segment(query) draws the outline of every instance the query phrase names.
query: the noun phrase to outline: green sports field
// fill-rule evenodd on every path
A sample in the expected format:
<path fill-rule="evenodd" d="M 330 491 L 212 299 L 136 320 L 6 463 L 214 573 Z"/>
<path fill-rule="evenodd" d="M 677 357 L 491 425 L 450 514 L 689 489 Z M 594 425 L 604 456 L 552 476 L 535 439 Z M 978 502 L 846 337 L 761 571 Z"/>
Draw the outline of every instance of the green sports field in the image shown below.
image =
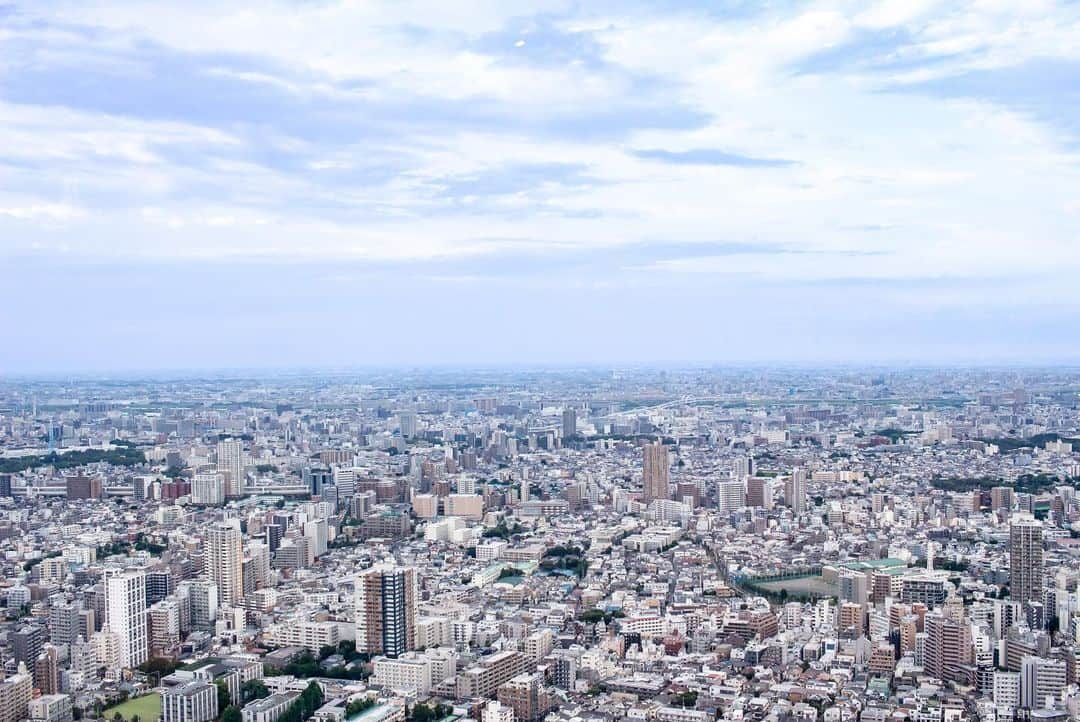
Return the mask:
<path fill-rule="evenodd" d="M 111 722 L 116 713 L 120 714 L 126 722 L 130 722 L 136 715 L 141 722 L 154 722 L 161 717 L 161 699 L 159 694 L 155 692 L 138 698 L 128 700 L 105 711 L 102 716 Z"/>

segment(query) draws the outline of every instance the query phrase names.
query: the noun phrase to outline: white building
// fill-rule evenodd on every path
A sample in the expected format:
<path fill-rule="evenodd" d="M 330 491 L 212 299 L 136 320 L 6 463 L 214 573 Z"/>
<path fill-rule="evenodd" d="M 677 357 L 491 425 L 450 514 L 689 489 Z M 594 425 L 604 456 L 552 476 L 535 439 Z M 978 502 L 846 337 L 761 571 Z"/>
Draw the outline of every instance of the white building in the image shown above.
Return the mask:
<path fill-rule="evenodd" d="M 135 569 L 125 570 L 114 569 L 106 571 L 105 589 L 106 593 L 106 609 L 105 626 L 119 637 L 118 663 L 121 668 L 129 669 L 137 667 L 148 659 L 149 641 L 146 604 L 145 599 L 145 571 Z"/>
<path fill-rule="evenodd" d="M 204 681 L 194 680 L 184 684 L 166 688 L 161 692 L 162 714 L 162 722 L 209 722 L 218 716 L 217 690 L 215 686 Z"/>

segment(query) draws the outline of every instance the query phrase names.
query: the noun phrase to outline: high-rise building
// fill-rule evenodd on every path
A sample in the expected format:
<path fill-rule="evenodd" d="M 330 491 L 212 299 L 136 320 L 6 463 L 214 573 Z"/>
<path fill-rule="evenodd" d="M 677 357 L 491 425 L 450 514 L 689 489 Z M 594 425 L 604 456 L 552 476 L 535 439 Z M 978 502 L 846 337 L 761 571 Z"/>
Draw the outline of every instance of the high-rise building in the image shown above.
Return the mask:
<path fill-rule="evenodd" d="M 577 432 L 577 412 L 575 408 L 568 406 L 562 411 L 562 434 L 564 438 L 569 438 L 575 436 Z"/>
<path fill-rule="evenodd" d="M 995 670 L 993 679 L 992 696 L 995 705 L 1004 710 L 1014 710 L 1020 706 L 1021 698 L 1021 682 L 1019 673 L 1003 670 Z"/>
<path fill-rule="evenodd" d="M 934 612 L 926 615 L 924 622 L 926 637 L 924 653 L 924 667 L 927 673 L 941 680 L 962 681 L 966 679 L 965 668 L 973 662 L 973 653 L 970 624 L 949 618 L 939 613 Z"/>
<path fill-rule="evenodd" d="M 795 467 L 785 481 L 785 503 L 792 511 L 796 515 L 803 514 L 806 510 L 806 502 L 807 498 L 806 487 L 806 473 L 805 469 Z"/>
<path fill-rule="evenodd" d="M 217 469 L 225 473 L 225 497 L 238 497 L 242 495 L 244 486 L 244 457 L 243 442 L 238 439 L 224 439 L 217 444 Z"/>
<path fill-rule="evenodd" d="M 33 691 L 33 680 L 25 665 L 20 663 L 17 669 L 17 673 L 0 681 L 0 722 L 20 722 L 27 718 L 28 707 Z"/>
<path fill-rule="evenodd" d="M 542 674 L 532 673 L 525 673 L 516 676 L 500 685 L 497 690 L 497 697 L 500 704 L 507 705 L 513 709 L 515 719 L 519 722 L 537 722 L 546 716 L 551 707 L 549 695 L 542 685 Z"/>
<path fill-rule="evenodd" d="M 56 645 L 71 645 L 82 633 L 80 614 L 80 608 L 74 604 L 66 603 L 50 606 L 48 613 L 49 639 Z"/>
<path fill-rule="evenodd" d="M 223 504 L 229 487 L 229 473 L 208 466 L 195 472 L 191 487 L 191 500 L 193 504 L 214 506 Z"/>
<path fill-rule="evenodd" d="M 120 646 L 118 660 L 121 667 L 127 669 L 135 668 L 147 660 L 149 646 L 145 594 L 145 572 L 138 569 L 114 569 L 106 571 L 105 586 L 106 605 L 105 610 L 105 626 L 118 637 Z"/>
<path fill-rule="evenodd" d="M 101 479 L 95 476 L 70 476 L 66 478 L 67 499 L 72 500 L 78 500 L 97 499 L 101 498 L 103 491 L 103 487 Z"/>
<path fill-rule="evenodd" d="M 732 476 L 737 479 L 742 479 L 753 474 L 754 465 L 752 457 L 740 457 L 735 459 L 733 465 Z"/>
<path fill-rule="evenodd" d="M 1066 660 L 1049 659 L 1035 656 L 1027 656 L 1022 659 L 1020 672 L 1021 688 L 1021 706 L 1028 709 L 1040 709 L 1052 706 L 1054 702 L 1059 700 L 1062 692 L 1068 683 Z"/>
<path fill-rule="evenodd" d="M 10 637 L 13 656 L 16 664 L 25 664 L 31 670 L 45 643 L 45 633 L 42 627 L 35 625 L 26 625 L 11 633 Z"/>
<path fill-rule="evenodd" d="M 210 525 L 207 531 L 206 546 L 206 569 L 209 579 L 217 584 L 222 604 L 236 605 L 243 597 L 243 572 L 242 567 L 243 559 L 242 536 L 238 520 L 232 519 Z"/>
<path fill-rule="evenodd" d="M 1010 521 L 1010 597 L 1016 602 L 1044 602 L 1043 526 L 1041 522 L 1027 515 L 1019 515 Z"/>
<path fill-rule="evenodd" d="M 746 492 L 743 479 L 720 480 L 717 484 L 717 505 L 718 511 L 725 513 L 733 511 L 746 506 Z"/>
<path fill-rule="evenodd" d="M 302 473 L 304 482 L 312 496 L 323 496 L 325 488 L 333 485 L 333 475 L 331 470 L 327 468 L 305 468 Z"/>
<path fill-rule="evenodd" d="M 35 661 L 33 675 L 35 687 L 44 695 L 53 695 L 60 692 L 60 666 L 57 648 L 49 643 Z"/>
<path fill-rule="evenodd" d="M 167 566 L 147 571 L 147 580 L 146 601 L 148 605 L 152 605 L 164 599 L 172 593 L 174 589 L 171 570 Z"/>
<path fill-rule="evenodd" d="M 669 485 L 669 456 L 667 447 L 661 441 L 643 446 L 643 501 L 647 503 L 657 499 L 662 499 L 666 500 L 670 498 Z"/>
<path fill-rule="evenodd" d="M 401 431 L 401 435 L 406 438 L 411 438 L 416 436 L 417 432 L 417 414 L 413 411 L 403 411 L 399 413 L 399 424 Z"/>
<path fill-rule="evenodd" d="M 994 511 L 1011 509 L 1014 499 L 1014 491 L 1012 487 L 1002 486 L 991 488 L 991 510 Z"/>
<path fill-rule="evenodd" d="M 365 571 L 357 578 L 355 586 L 356 618 L 356 648 L 358 652 L 384 655 L 394 657 L 415 648 L 415 626 L 417 614 L 418 583 L 415 569 L 382 565 Z"/>
<path fill-rule="evenodd" d="M 747 481 L 746 506 L 758 507 L 767 510 L 772 510 L 774 498 L 773 484 L 772 480 L 767 477 L 749 477 Z"/>

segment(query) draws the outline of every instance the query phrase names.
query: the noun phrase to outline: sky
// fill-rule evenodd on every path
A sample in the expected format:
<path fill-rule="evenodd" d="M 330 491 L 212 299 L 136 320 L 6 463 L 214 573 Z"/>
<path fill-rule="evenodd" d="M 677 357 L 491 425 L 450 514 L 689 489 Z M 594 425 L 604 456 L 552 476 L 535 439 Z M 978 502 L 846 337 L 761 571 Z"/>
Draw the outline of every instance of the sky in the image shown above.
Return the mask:
<path fill-rule="evenodd" d="M 138 369 L 697 362 L 716 363 L 1080 363 L 1080 3 L 1075 0 L 675 1 L 266 1 L 0 2 L 0 374 Z"/>

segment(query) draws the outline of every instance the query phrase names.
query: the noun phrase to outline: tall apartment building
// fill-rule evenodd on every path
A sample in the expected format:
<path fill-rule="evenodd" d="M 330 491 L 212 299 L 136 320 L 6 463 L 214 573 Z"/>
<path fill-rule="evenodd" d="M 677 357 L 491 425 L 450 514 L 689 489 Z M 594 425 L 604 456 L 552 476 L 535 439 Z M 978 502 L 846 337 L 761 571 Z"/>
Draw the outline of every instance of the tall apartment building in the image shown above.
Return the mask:
<path fill-rule="evenodd" d="M 513 709 L 515 718 L 518 722 L 538 722 L 547 714 L 551 707 L 550 696 L 542 684 L 542 675 L 535 673 L 524 673 L 516 676 L 499 686 L 497 692 L 497 698 L 500 704 L 507 705 Z"/>
<path fill-rule="evenodd" d="M 209 579 L 217 584 L 222 603 L 232 605 L 238 604 L 243 597 L 243 559 L 242 536 L 237 519 L 213 524 L 207 529 L 206 548 L 206 569 Z"/>
<path fill-rule="evenodd" d="M 643 501 L 647 503 L 657 499 L 670 499 L 669 486 L 670 482 L 669 473 L 669 455 L 667 447 L 661 441 L 643 446 Z"/>
<path fill-rule="evenodd" d="M 243 442 L 238 439 L 224 439 L 217 444 L 217 469 L 226 474 L 224 491 L 226 497 L 238 497 L 242 495 L 244 482 L 243 470 L 245 461 L 244 457 Z"/>
<path fill-rule="evenodd" d="M 384 655 L 394 657 L 415 648 L 418 587 L 416 569 L 382 565 L 365 571 L 357 578 L 355 588 L 356 618 L 356 648 L 358 652 Z"/>
<path fill-rule="evenodd" d="M 506 650 L 488 656 L 459 675 L 457 683 L 457 695 L 464 698 L 483 697 L 494 697 L 500 685 L 521 674 L 532 671 L 535 667 L 526 655 L 516 651 Z"/>
<path fill-rule="evenodd" d="M 949 618 L 937 612 L 927 613 L 924 622 L 926 637 L 924 656 L 924 667 L 927 673 L 939 679 L 957 681 L 966 681 L 967 669 L 973 662 L 973 652 L 970 628 L 969 624 Z"/>
<path fill-rule="evenodd" d="M 36 625 L 25 625 L 10 634 L 11 647 L 14 660 L 16 664 L 25 664 L 31 671 L 37 658 L 44 646 L 46 636 L 43 627 Z"/>
<path fill-rule="evenodd" d="M 1044 595 L 1043 527 L 1041 522 L 1026 515 L 1020 515 L 1010 521 L 1010 597 L 1016 602 L 1044 602 Z"/>
<path fill-rule="evenodd" d="M 562 413 L 562 434 L 564 438 L 568 438 L 577 434 L 577 410 L 573 407 L 565 407 Z"/>
<path fill-rule="evenodd" d="M 57 648 L 49 643 L 35 661 L 33 672 L 34 685 L 43 695 L 54 695 L 60 693 L 60 663 Z"/>
<path fill-rule="evenodd" d="M 1068 682 L 1066 661 L 1032 656 L 1023 657 L 1020 673 L 1021 693 L 1021 706 L 1028 709 L 1042 709 L 1052 705 L 1054 701 L 1060 700 L 1061 694 Z"/>
<path fill-rule="evenodd" d="M 33 683 L 32 678 L 25 665 L 20 664 L 17 673 L 0 681 L 0 722 L 20 722 L 26 718 L 33 691 Z"/>
<path fill-rule="evenodd" d="M 100 499 L 103 493 L 103 488 L 102 481 L 99 477 L 91 476 L 80 476 L 66 476 L 66 491 L 68 500 L 77 500 Z"/>
<path fill-rule="evenodd" d="M 757 507 L 767 510 L 773 509 L 774 498 L 773 487 L 773 483 L 771 479 L 762 477 L 751 477 L 747 479 L 746 506 Z"/>
<path fill-rule="evenodd" d="M 785 481 L 784 499 L 786 505 L 791 509 L 794 514 L 798 515 L 805 512 L 807 503 L 806 480 L 807 477 L 805 469 L 795 467 Z"/>
<path fill-rule="evenodd" d="M 114 569 L 106 571 L 105 584 L 105 626 L 118 636 L 119 644 L 118 662 L 122 668 L 128 669 L 137 667 L 148 659 L 149 642 L 145 593 L 145 572 L 138 569 Z"/>
<path fill-rule="evenodd" d="M 734 511 L 746 505 L 746 491 L 743 479 L 720 480 L 717 484 L 717 507 L 719 512 L 724 513 Z"/>
<path fill-rule="evenodd" d="M 82 627 L 79 607 L 71 603 L 52 605 L 48 611 L 48 623 L 50 640 L 56 645 L 68 645 L 74 642 L 82 633 Z"/>

